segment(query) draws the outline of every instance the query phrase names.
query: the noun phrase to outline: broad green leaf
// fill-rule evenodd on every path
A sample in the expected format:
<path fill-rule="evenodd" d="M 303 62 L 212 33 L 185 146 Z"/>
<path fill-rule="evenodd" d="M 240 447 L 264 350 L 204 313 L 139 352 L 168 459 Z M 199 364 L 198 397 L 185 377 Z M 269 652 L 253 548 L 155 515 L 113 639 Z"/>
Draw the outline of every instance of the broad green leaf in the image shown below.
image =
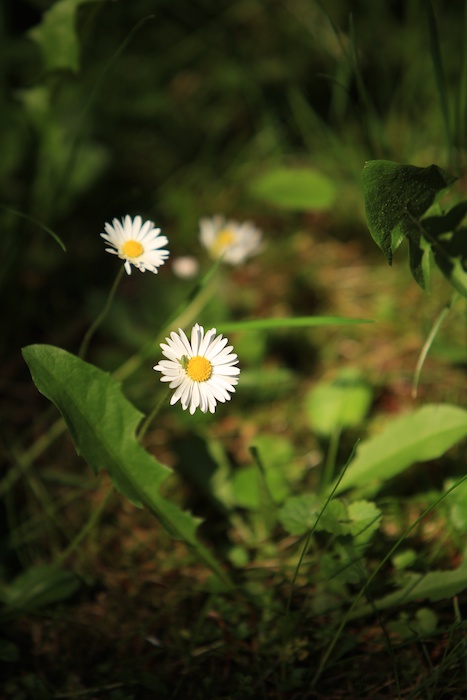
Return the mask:
<path fill-rule="evenodd" d="M 288 168 L 284 167 L 271 170 L 253 181 L 249 188 L 250 194 L 256 198 L 283 209 L 299 211 L 321 210 L 329 208 L 334 202 L 336 195 L 336 187 L 331 179 L 319 171 L 307 168 Z"/>
<path fill-rule="evenodd" d="M 412 464 L 438 458 L 451 447 L 467 435 L 467 411 L 458 407 L 446 404 L 428 404 L 420 409 L 390 421 L 382 432 L 359 444 L 356 455 L 336 488 L 337 493 L 353 487 L 369 487 L 376 491 L 383 482 L 400 473 Z"/>
<path fill-rule="evenodd" d="M 364 420 L 372 400 L 372 388 L 359 372 L 351 370 L 346 370 L 339 373 L 333 381 L 319 383 L 309 392 L 305 400 L 306 411 L 311 428 L 317 433 L 324 436 L 330 437 L 336 429 L 356 427 Z"/>
<path fill-rule="evenodd" d="M 391 265 L 393 253 L 403 238 L 414 231 L 414 220 L 418 220 L 433 204 L 442 191 L 457 179 L 434 164 L 424 168 L 381 160 L 374 160 L 366 162 L 361 178 L 367 220 L 370 233 L 385 255 Z"/>
<path fill-rule="evenodd" d="M 404 585 L 396 591 L 357 609 L 351 615 L 351 619 L 368 614 L 373 614 L 375 609 L 381 610 L 407 604 L 419 600 L 429 600 L 433 602 L 444 599 L 449 599 L 467 589 L 467 558 L 458 569 L 451 570 L 440 570 L 432 571 L 426 574 L 411 573 L 406 575 L 404 579 Z"/>
<path fill-rule="evenodd" d="M 194 549 L 207 565 L 222 577 L 217 563 L 195 536 L 200 520 L 163 498 L 159 491 L 161 484 L 171 472 L 147 453 L 135 438 L 136 429 L 143 416 L 122 394 L 120 383 L 106 373 L 62 349 L 47 345 L 34 345 L 23 348 L 23 354 L 38 390 L 53 402 L 61 412 L 67 424 L 77 451 L 96 474 L 102 469 L 107 470 L 116 488 L 135 505 L 143 504 L 156 516 L 172 536 L 183 540 Z"/>
<path fill-rule="evenodd" d="M 80 583 L 79 579 L 72 573 L 51 565 L 39 565 L 31 568 L 22 573 L 8 585 L 3 585 L 0 590 L 0 597 L 4 606 L 0 612 L 0 618 L 7 618 L 25 612 L 30 612 L 65 599 L 69 597 L 79 589 Z"/>
<path fill-rule="evenodd" d="M 92 0 L 59 0 L 44 12 L 41 23 L 29 31 L 29 35 L 40 47 L 46 71 L 65 69 L 75 72 L 79 71 L 80 58 L 79 41 L 76 29 L 76 16 L 79 6 Z"/>

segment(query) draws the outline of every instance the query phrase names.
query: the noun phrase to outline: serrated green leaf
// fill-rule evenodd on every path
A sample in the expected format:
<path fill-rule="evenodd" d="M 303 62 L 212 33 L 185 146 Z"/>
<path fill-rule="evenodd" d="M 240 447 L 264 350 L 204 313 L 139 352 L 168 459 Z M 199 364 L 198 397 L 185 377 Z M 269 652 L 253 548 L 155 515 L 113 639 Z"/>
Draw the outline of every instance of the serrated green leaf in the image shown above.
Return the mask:
<path fill-rule="evenodd" d="M 80 54 L 79 41 L 76 29 L 76 13 L 80 5 L 92 0 L 59 0 L 43 14 L 42 23 L 30 30 L 29 35 L 40 47 L 44 63 L 44 68 L 48 71 L 62 69 L 78 72 L 80 64 Z"/>
<path fill-rule="evenodd" d="M 420 409 L 390 421 L 382 432 L 359 444 L 355 458 L 348 468 L 336 488 L 337 492 L 356 487 L 370 488 L 376 490 L 388 479 L 400 473 L 414 463 L 436 459 L 467 435 L 467 411 L 456 406 L 445 404 L 428 404 Z"/>
<path fill-rule="evenodd" d="M 287 210 L 306 211 L 327 209 L 333 204 L 336 194 L 336 189 L 332 180 L 322 173 L 316 170 L 307 168 L 287 168 L 283 167 L 270 170 L 253 181 L 250 185 L 249 190 L 250 194 L 256 198 L 273 205 Z"/>
<path fill-rule="evenodd" d="M 133 503 L 145 505 L 160 521 L 173 537 L 184 540 L 218 575 L 223 576 L 217 563 L 196 537 L 196 531 L 201 521 L 162 497 L 159 490 L 162 483 L 172 471 L 149 455 L 137 441 L 135 435 L 136 429 L 143 416 L 122 394 L 121 385 L 107 373 L 63 350 L 49 345 L 34 345 L 23 348 L 23 355 L 38 390 L 53 402 L 61 412 L 67 424 L 77 451 L 96 474 L 102 469 L 107 470 L 116 488 Z"/>

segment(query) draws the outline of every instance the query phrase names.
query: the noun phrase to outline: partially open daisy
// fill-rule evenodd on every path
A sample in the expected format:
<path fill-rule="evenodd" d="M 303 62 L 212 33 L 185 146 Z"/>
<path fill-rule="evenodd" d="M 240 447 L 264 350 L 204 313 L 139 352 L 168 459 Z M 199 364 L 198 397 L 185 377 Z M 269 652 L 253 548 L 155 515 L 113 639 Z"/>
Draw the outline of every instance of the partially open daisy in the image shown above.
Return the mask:
<path fill-rule="evenodd" d="M 233 220 L 227 220 L 221 216 L 215 216 L 211 218 L 204 218 L 200 220 L 200 241 L 208 250 L 211 256 L 216 259 L 222 256 L 223 261 L 233 265 L 241 264 L 249 257 L 258 253 L 262 247 L 262 233 L 252 222 L 239 223 Z"/>
<path fill-rule="evenodd" d="M 124 261 L 124 267 L 127 273 L 131 275 L 131 264 L 141 271 L 149 270 L 154 273 L 158 272 L 157 268 L 164 264 L 169 255 L 169 251 L 161 248 L 168 243 L 167 237 L 160 234 L 161 228 L 155 228 L 153 221 L 143 222 L 141 216 L 136 216 L 133 220 L 128 214 L 120 221 L 116 218 L 104 226 L 106 233 L 99 234 L 113 247 L 104 249 L 110 253 L 115 254 Z"/>
<path fill-rule="evenodd" d="M 191 331 L 191 342 L 181 328 L 177 333 L 173 331 L 161 346 L 164 356 L 169 359 L 160 361 L 153 369 L 161 371 L 161 382 L 169 382 L 169 387 L 176 390 L 170 399 L 171 406 L 180 400 L 183 410 L 189 409 L 192 415 L 199 406 L 201 411 L 214 413 L 217 402 L 224 402 L 231 399 L 230 392 L 234 393 L 240 371 L 236 366 L 238 362 L 237 354 L 231 352 L 234 347 L 227 345 L 228 341 L 222 334 L 216 336 L 216 329 L 213 328 L 205 333 L 204 328 L 197 323 Z"/>

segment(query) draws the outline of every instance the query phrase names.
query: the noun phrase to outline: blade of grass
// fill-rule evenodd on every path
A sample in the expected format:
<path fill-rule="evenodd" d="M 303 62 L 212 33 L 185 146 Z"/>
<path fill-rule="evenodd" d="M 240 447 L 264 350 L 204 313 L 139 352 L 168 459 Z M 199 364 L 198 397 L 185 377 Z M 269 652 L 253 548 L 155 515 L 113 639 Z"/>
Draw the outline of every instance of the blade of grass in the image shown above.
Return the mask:
<path fill-rule="evenodd" d="M 322 656 L 316 672 L 311 682 L 312 687 L 316 685 L 324 670 L 337 642 L 341 635 L 354 610 L 367 591 L 373 581 L 384 566 L 400 546 L 425 517 L 435 509 L 439 504 L 443 500 L 462 483 L 467 480 L 467 474 L 462 477 L 422 512 L 420 516 L 411 524 L 384 557 L 367 580 L 364 586 L 360 589 L 346 613 L 343 617 L 330 643 Z"/>
<path fill-rule="evenodd" d="M 32 216 L 24 213 L 12 208 L 2 204 L 0 204 L 0 208 L 7 212 L 24 219 L 32 223 L 43 230 L 51 236 L 57 243 L 61 247 L 64 252 L 66 252 L 66 246 L 60 238 L 54 231 L 44 224 Z"/>
<path fill-rule="evenodd" d="M 246 321 L 220 323 L 215 327 L 221 333 L 227 333 L 239 331 L 264 330 L 272 330 L 284 328 L 299 328 L 323 326 L 334 325 L 351 325 L 363 323 L 373 323 L 374 321 L 366 319 L 351 319 L 338 317 L 316 316 L 308 316 L 304 317 L 276 318 L 257 319 Z"/>
<path fill-rule="evenodd" d="M 292 581 L 287 601 L 285 614 L 289 616 L 295 585 L 301 565 L 308 549 L 310 540 L 322 516 L 333 497 L 348 467 L 354 458 L 359 441 L 357 441 L 354 446 L 349 457 L 336 482 L 317 517 L 313 526 L 306 536 L 305 543 L 302 549 L 299 560 L 296 567 Z"/>

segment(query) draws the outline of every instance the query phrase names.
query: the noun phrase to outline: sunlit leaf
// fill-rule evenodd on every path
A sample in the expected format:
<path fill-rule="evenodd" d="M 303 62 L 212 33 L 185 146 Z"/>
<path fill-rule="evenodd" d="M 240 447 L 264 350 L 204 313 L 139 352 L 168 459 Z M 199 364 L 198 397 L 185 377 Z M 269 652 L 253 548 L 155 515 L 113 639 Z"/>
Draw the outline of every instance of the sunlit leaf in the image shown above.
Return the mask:
<path fill-rule="evenodd" d="M 416 411 L 390 421 L 382 432 L 359 444 L 355 458 L 348 468 L 336 488 L 337 493 L 352 487 L 370 487 L 374 490 L 378 489 L 384 481 L 400 473 L 414 463 L 436 459 L 467 435 L 467 411 L 456 406 L 439 404 L 429 404 Z"/>
<path fill-rule="evenodd" d="M 263 435 L 255 438 L 254 449 L 258 451 L 264 471 L 264 481 L 273 503 L 281 504 L 290 492 L 290 486 L 296 476 L 293 454 L 293 448 L 289 441 L 279 436 L 269 435 Z M 262 492 L 262 479 L 257 466 L 248 466 L 234 471 L 232 475 L 232 486 L 236 504 L 254 510 L 259 509 L 264 499 Z"/>
<path fill-rule="evenodd" d="M 336 187 L 330 178 L 319 171 L 307 168 L 287 168 L 283 167 L 271 170 L 257 178 L 250 184 L 249 191 L 256 198 L 278 207 L 288 210 L 305 211 L 327 209 L 333 204 L 336 194 Z"/>
<path fill-rule="evenodd" d="M 324 436 L 331 436 L 336 429 L 355 427 L 359 425 L 365 417 L 370 406 L 373 392 L 370 385 L 358 372 L 346 370 L 341 372 L 333 381 L 320 383 L 311 389 L 305 400 L 306 411 L 311 428 L 317 433 Z"/>
<path fill-rule="evenodd" d="M 44 68 L 48 71 L 60 69 L 67 69 L 76 73 L 79 69 L 80 61 L 80 53 L 79 40 L 76 28 L 76 16 L 78 7 L 92 0 L 57 0 L 49 9 L 44 12 L 41 23 L 29 31 L 29 35 L 40 47 L 44 63 Z"/>
<path fill-rule="evenodd" d="M 160 496 L 159 488 L 161 484 L 171 472 L 145 451 L 135 438 L 136 429 L 143 416 L 123 395 L 120 384 L 108 374 L 62 349 L 47 345 L 34 345 L 23 348 L 23 354 L 38 390 L 53 402 L 61 412 L 67 424 L 77 451 L 96 474 L 103 469 L 108 471 L 115 486 L 131 503 L 145 505 L 160 521 L 172 536 L 183 540 L 197 551 L 198 555 L 218 574 L 218 564 L 195 536 L 200 520 Z"/>

